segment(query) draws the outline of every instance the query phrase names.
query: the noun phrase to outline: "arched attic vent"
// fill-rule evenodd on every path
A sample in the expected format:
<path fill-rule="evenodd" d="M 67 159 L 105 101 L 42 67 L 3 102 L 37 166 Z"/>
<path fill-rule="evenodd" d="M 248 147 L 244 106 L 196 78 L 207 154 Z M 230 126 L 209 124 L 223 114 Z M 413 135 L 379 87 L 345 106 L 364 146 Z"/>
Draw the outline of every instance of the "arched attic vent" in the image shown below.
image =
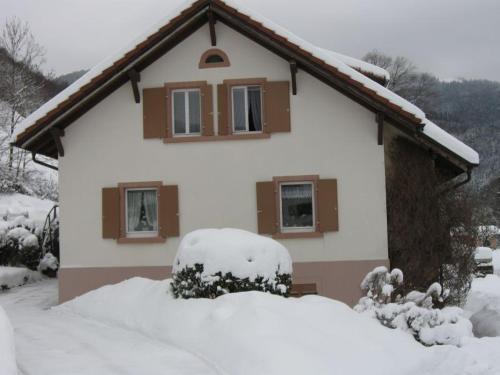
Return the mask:
<path fill-rule="evenodd" d="M 230 66 L 229 58 L 226 53 L 219 49 L 213 48 L 208 50 L 203 53 L 200 59 L 199 66 L 200 69 L 209 68 L 226 67 Z"/>

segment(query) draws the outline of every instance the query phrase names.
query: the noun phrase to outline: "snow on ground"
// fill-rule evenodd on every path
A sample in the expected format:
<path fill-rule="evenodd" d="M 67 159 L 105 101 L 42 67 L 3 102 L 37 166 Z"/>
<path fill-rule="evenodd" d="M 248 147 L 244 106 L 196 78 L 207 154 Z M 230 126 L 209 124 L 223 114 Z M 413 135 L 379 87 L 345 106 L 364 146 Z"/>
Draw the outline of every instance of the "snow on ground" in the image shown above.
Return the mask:
<path fill-rule="evenodd" d="M 212 375 L 218 373 L 210 363 L 185 350 L 180 349 L 174 344 L 143 335 L 140 331 L 135 331 L 93 319 L 88 319 L 63 309 L 49 309 L 57 303 L 57 280 L 52 279 L 14 289 L 0 295 L 0 304 L 6 311 L 14 327 L 17 362 L 19 373 L 30 375 L 85 375 L 92 374 L 101 375 L 114 374 L 119 375 L 128 374 L 155 375 L 159 374 L 172 375 Z M 4 335 L 0 327 L 0 338 Z"/>
<path fill-rule="evenodd" d="M 500 338 L 465 339 L 461 347 L 443 345 L 428 348 L 417 343 L 409 334 L 383 327 L 374 320 L 359 314 L 340 302 L 317 296 L 286 299 L 278 296 L 256 292 L 229 294 L 213 300 L 174 300 L 167 291 L 170 280 L 161 281 L 136 278 L 114 285 L 104 287 L 55 308 L 57 297 L 57 280 L 47 280 L 12 290 L 0 295 L 0 304 L 6 311 L 14 328 L 17 362 L 20 374 L 40 374 L 160 374 L 285 375 L 303 374 L 404 375 L 500 375 Z"/>
<path fill-rule="evenodd" d="M 8 289 L 19 286 L 38 281 L 40 281 L 43 277 L 39 271 L 33 271 L 23 267 L 18 267 L 0 266 L 0 289 Z"/>
<path fill-rule="evenodd" d="M 500 249 L 498 249 L 492 251 L 492 262 L 494 270 L 494 273 L 498 276 L 500 276 Z"/>
<path fill-rule="evenodd" d="M 14 335 L 12 327 L 8 318 L 5 312 L 0 305 L 0 375 L 13 375 L 17 373 L 16 367 L 15 352 Z"/>
<path fill-rule="evenodd" d="M 474 279 L 467 301 L 465 309 L 468 313 L 473 324 L 473 330 L 475 335 L 479 337 L 488 336 L 500 336 L 500 277 L 496 275 L 488 275 L 484 278 L 480 278 Z"/>

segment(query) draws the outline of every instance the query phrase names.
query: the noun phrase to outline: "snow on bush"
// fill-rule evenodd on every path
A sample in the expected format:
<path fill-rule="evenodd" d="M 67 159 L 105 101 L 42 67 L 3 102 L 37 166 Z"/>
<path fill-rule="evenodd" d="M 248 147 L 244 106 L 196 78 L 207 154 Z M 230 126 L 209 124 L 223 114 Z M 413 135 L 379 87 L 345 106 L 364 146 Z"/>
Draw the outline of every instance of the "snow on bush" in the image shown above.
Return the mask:
<path fill-rule="evenodd" d="M 441 309 L 433 308 L 435 302 L 443 302 L 447 295 L 447 291 L 443 291 L 440 283 L 433 283 L 425 293 L 413 291 L 404 296 L 395 292 L 401 290 L 403 283 L 403 274 L 398 268 L 389 272 L 386 267 L 381 266 L 368 273 L 360 287 L 366 292 L 366 296 L 360 299 L 359 303 L 354 307 L 355 311 L 366 314 L 376 319 L 384 326 L 395 329 L 399 329 L 412 334 L 415 339 L 425 345 L 445 344 L 460 345 L 462 337 L 472 337 L 472 326 L 469 320 L 465 318 L 462 309 L 455 307 L 448 307 Z"/>
<path fill-rule="evenodd" d="M 300 298 L 285 298 L 267 293 L 252 292 L 227 294 L 214 299 L 177 299 L 171 293 L 167 293 L 171 280 L 157 281 L 140 278 L 133 278 L 115 285 L 106 286 L 86 294 L 53 309 L 59 314 L 66 312 L 94 320 L 109 326 L 118 326 L 144 334 L 157 342 L 164 342 L 189 351 L 206 360 L 221 374 L 234 375 L 306 375 L 359 374 L 382 375 L 393 373 L 396 368 L 400 374 L 409 374 L 411 369 L 417 369 L 427 354 L 425 348 L 408 335 L 397 330 L 387 330 L 375 321 L 355 312 L 344 303 L 318 296 L 307 296 Z"/>
<path fill-rule="evenodd" d="M 0 375 L 13 375 L 17 374 L 17 367 L 16 365 L 15 354 L 14 333 L 12 327 L 8 318 L 5 312 L 0 305 Z"/>
<path fill-rule="evenodd" d="M 26 268 L 22 267 L 10 267 L 0 266 L 0 291 L 9 289 L 15 287 L 24 285 L 28 283 L 39 281 L 43 278 L 40 272 L 30 270 Z"/>
<path fill-rule="evenodd" d="M 500 277 L 496 275 L 486 275 L 486 277 L 474 279 L 464 309 L 469 314 L 475 336 L 480 337 L 491 336 L 489 337 L 500 336 Z"/>
<path fill-rule="evenodd" d="M 46 275 L 54 278 L 59 267 L 59 262 L 57 258 L 52 254 L 47 252 L 40 262 L 38 269 L 41 273 L 46 274 Z"/>
<path fill-rule="evenodd" d="M 488 247 L 479 247 L 475 249 L 474 258 L 477 263 L 478 262 L 484 263 L 488 263 L 492 261 L 492 251 L 493 250 Z"/>
<path fill-rule="evenodd" d="M 227 228 L 223 229 L 202 229 L 187 234 L 182 240 L 173 265 L 173 278 L 172 289 L 175 296 L 185 298 L 212 298 L 229 293 L 256 290 L 287 296 L 291 285 L 292 261 L 286 248 L 275 240 L 242 230 Z"/>

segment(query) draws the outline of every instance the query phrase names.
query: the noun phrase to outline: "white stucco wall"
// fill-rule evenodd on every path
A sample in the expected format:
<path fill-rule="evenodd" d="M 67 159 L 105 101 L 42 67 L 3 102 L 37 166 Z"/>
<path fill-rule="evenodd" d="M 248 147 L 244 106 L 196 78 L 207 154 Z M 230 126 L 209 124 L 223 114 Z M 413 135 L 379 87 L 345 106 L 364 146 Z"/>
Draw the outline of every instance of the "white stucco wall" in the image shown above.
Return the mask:
<path fill-rule="evenodd" d="M 160 140 L 144 140 L 142 136 L 142 104 L 135 104 L 130 85 L 124 85 L 84 115 L 68 128 L 63 139 L 66 155 L 59 160 L 60 184 L 62 267 L 130 266 L 170 265 L 174 257 L 180 238 L 169 238 L 165 244 L 118 245 L 115 240 L 104 240 L 101 236 L 101 188 L 115 186 L 118 182 L 155 181 L 179 185 L 180 222 L 181 236 L 192 230 L 208 227 L 233 227 L 257 231 L 256 196 L 255 185 L 257 181 L 269 181 L 274 176 L 319 174 L 321 178 L 338 178 L 339 232 L 325 234 L 324 238 L 282 240 L 295 261 L 318 261 L 387 259 L 387 239 L 385 193 L 384 148 L 377 145 L 377 130 L 374 114 L 304 72 L 298 72 L 298 95 L 291 97 L 292 133 L 272 134 L 270 139 L 236 141 L 165 144 Z M 198 69 L 199 57 L 210 45 L 207 25 L 141 73 L 141 87 L 158 87 L 165 82 L 205 80 L 214 85 L 230 78 L 265 77 L 269 80 L 290 80 L 289 65 L 285 61 L 218 22 L 217 27 L 217 46 L 228 54 L 231 64 L 230 68 Z M 216 109 L 216 96 L 214 91 L 214 105 Z"/>

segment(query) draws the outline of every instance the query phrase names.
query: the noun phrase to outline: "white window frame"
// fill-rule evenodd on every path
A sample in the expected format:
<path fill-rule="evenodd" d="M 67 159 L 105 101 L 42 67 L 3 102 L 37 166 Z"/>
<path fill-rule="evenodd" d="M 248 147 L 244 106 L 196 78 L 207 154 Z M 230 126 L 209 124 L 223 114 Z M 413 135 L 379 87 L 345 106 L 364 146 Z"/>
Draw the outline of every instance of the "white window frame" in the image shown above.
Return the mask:
<path fill-rule="evenodd" d="M 280 229 L 280 233 L 293 233 L 316 232 L 316 211 L 315 183 L 312 181 L 291 181 L 289 182 L 281 182 L 278 184 L 279 196 L 279 207 Z M 302 227 L 283 227 L 283 216 L 282 193 L 281 187 L 285 185 L 310 185 L 312 193 L 311 199 L 312 207 L 312 226 Z"/>
<path fill-rule="evenodd" d="M 157 237 L 159 234 L 159 201 L 158 188 L 139 187 L 141 188 L 125 188 L 125 230 L 125 234 L 127 238 L 138 238 Z M 157 216 L 157 231 L 128 231 L 128 191 L 148 191 L 152 190 L 156 192 L 156 198 L 157 202 L 156 206 Z"/>
<path fill-rule="evenodd" d="M 261 111 L 261 129 L 264 125 L 263 114 L 263 91 L 262 86 L 258 85 L 240 85 L 231 87 L 231 103 L 232 109 L 231 107 L 232 119 L 232 129 L 233 133 L 262 133 L 262 128 L 261 130 L 251 131 L 249 130 L 248 109 L 249 111 L 248 104 L 248 87 L 258 87 L 260 91 Z M 245 116 L 245 130 L 235 130 L 235 117 L 234 90 L 236 89 L 244 89 Z"/>
<path fill-rule="evenodd" d="M 183 136 L 197 136 L 201 135 L 202 131 L 202 116 L 203 118 L 202 109 L 202 96 L 201 89 L 197 88 L 190 88 L 186 89 L 174 89 L 171 91 L 172 125 L 172 133 L 174 137 Z M 175 105 L 174 98 L 175 94 L 180 92 L 184 93 L 185 107 L 185 121 L 186 131 L 182 133 L 176 133 L 175 126 Z M 189 112 L 190 107 L 189 92 L 198 92 L 200 99 L 200 106 L 199 110 L 200 116 L 200 130 L 197 132 L 191 132 L 191 126 Z"/>

